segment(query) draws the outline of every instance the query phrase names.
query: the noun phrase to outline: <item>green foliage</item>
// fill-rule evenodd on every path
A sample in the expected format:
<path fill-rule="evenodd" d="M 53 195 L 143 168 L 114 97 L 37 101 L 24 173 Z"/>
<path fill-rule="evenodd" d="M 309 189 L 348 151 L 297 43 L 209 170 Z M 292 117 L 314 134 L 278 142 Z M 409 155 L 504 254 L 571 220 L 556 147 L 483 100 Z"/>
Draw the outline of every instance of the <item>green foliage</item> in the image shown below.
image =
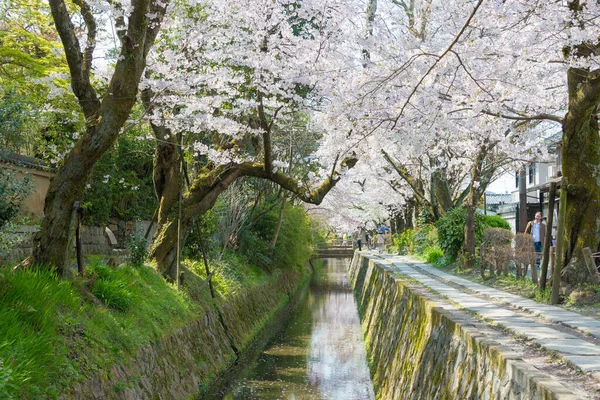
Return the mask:
<path fill-rule="evenodd" d="M 444 255 L 442 251 L 439 247 L 435 246 L 433 247 L 428 247 L 424 249 L 423 254 L 424 258 L 427 263 L 434 264 L 438 263 L 439 261 Z"/>
<path fill-rule="evenodd" d="M 484 223 L 487 227 L 494 228 L 501 228 L 509 230 L 511 230 L 511 228 L 508 222 L 501 217 L 497 215 L 484 215 Z"/>
<path fill-rule="evenodd" d="M 16 172 L 6 169 L 0 169 L 0 227 L 4 226 L 7 222 L 16 217 L 24 202 L 31 192 L 31 181 L 29 175 L 25 174 L 22 178 L 19 179 Z"/>
<path fill-rule="evenodd" d="M 451 210 L 441 219 L 435 225 L 438 232 L 438 242 L 444 254 L 450 257 L 454 260 L 462 249 L 464 242 L 464 233 L 466 221 L 466 210 L 463 208 L 456 208 Z M 482 239 L 485 226 L 484 222 L 484 218 L 480 213 L 475 213 L 475 229 L 476 243 L 480 243 Z"/>
<path fill-rule="evenodd" d="M 132 295 L 127 289 L 126 283 L 118 280 L 99 279 L 94 285 L 92 293 L 108 307 L 121 311 L 127 311 L 132 304 Z"/>
<path fill-rule="evenodd" d="M 145 237 L 143 232 L 138 231 L 137 233 L 131 235 L 128 243 L 129 257 L 129 264 L 134 267 L 138 267 L 142 266 L 148 254 L 147 249 L 147 241 Z"/>
<path fill-rule="evenodd" d="M 71 386 L 82 379 L 123 360 L 125 355 L 173 330 L 185 325 L 198 316 L 199 306 L 191 301 L 186 292 L 178 292 L 151 268 L 144 266 L 138 268 L 122 267 L 115 270 L 104 265 L 98 257 L 91 262 L 84 280 L 61 280 L 50 272 L 40 269 L 20 270 L 13 273 L 0 269 L 0 358 L 4 363 L 0 370 L 0 376 L 8 385 L 0 383 L 0 398 L 12 397 L 21 399 L 56 398 L 60 388 Z M 95 278 L 91 292 L 98 285 L 112 284 L 115 291 L 128 291 L 116 303 L 123 311 L 97 306 L 86 301 L 81 292 L 89 288 Z M 130 305 L 123 308 L 123 297 Z M 107 293 L 103 289 L 95 292 Z"/>
<path fill-rule="evenodd" d="M 395 246 L 397 247 L 399 254 L 407 254 L 412 252 L 413 240 L 414 235 L 415 231 L 411 229 L 406 229 L 400 234 L 394 234 L 392 238 Z"/>
<path fill-rule="evenodd" d="M 151 219 L 157 204 L 152 178 L 154 148 L 151 142 L 138 140 L 137 136 L 145 135 L 144 127 L 137 130 L 132 130 L 120 136 L 113 148 L 106 152 L 96 164 L 84 195 L 85 223 L 92 225 L 104 224 L 112 217 L 122 220 L 147 220 Z"/>
<path fill-rule="evenodd" d="M 427 249 L 437 244 L 437 231 L 434 225 L 430 224 L 427 224 L 422 226 L 414 231 L 413 240 L 413 253 L 419 255 L 423 255 Z"/>

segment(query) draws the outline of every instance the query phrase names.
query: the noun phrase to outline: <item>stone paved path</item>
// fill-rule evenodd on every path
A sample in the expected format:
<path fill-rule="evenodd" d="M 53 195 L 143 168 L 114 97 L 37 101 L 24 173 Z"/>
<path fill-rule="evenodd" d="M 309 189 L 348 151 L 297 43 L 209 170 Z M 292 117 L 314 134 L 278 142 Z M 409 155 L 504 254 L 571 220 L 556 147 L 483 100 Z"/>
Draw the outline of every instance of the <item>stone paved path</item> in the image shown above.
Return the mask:
<path fill-rule="evenodd" d="M 600 347 L 596 338 L 600 338 L 600 321 L 553 306 L 545 305 L 516 295 L 475 283 L 459 277 L 445 273 L 426 264 L 407 257 L 369 252 L 370 257 L 377 256 L 395 272 L 410 277 L 465 309 L 502 326 L 513 333 L 526 337 L 546 349 L 554 351 L 556 355 L 570 362 L 573 366 L 591 374 L 596 380 L 600 381 Z M 563 325 L 562 329 L 556 329 Z"/>

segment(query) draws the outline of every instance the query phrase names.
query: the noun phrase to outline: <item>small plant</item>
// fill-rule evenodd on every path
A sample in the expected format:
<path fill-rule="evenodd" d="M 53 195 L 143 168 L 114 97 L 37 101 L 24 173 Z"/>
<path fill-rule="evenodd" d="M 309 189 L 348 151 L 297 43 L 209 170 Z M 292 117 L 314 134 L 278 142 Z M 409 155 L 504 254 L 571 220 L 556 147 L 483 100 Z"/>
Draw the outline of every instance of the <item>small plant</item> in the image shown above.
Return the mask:
<path fill-rule="evenodd" d="M 127 288 L 127 285 L 123 282 L 117 279 L 99 279 L 95 282 L 92 293 L 107 306 L 123 312 L 128 310 L 132 304 L 133 300 L 133 296 Z"/>
<path fill-rule="evenodd" d="M 0 399 L 12 399 L 11 392 L 16 389 L 13 383 L 12 369 L 5 366 L 2 360 L 0 360 Z"/>
<path fill-rule="evenodd" d="M 435 246 L 436 247 L 427 247 L 424 251 L 424 257 L 426 262 L 431 264 L 435 264 L 436 263 L 444 256 L 442 251 L 439 247 Z"/>
<path fill-rule="evenodd" d="M 126 382 L 122 381 L 118 381 L 114 386 L 114 391 L 116 392 L 120 392 L 124 391 L 127 386 Z"/>
<path fill-rule="evenodd" d="M 398 248 L 398 253 L 403 254 L 411 253 L 413 246 L 413 240 L 415 233 L 415 231 L 411 229 L 407 229 L 400 234 L 394 234 L 393 239 L 394 245 Z"/>
<path fill-rule="evenodd" d="M 546 304 L 550 304 L 551 302 L 551 289 L 547 288 L 543 290 L 539 288 L 534 288 L 533 292 L 531 297 L 537 302 Z"/>
<path fill-rule="evenodd" d="M 147 256 L 147 241 L 145 237 L 142 232 L 137 232 L 136 234 L 132 234 L 129 241 L 128 248 L 130 253 L 129 264 L 134 267 L 139 267 L 143 265 L 145 260 Z"/>

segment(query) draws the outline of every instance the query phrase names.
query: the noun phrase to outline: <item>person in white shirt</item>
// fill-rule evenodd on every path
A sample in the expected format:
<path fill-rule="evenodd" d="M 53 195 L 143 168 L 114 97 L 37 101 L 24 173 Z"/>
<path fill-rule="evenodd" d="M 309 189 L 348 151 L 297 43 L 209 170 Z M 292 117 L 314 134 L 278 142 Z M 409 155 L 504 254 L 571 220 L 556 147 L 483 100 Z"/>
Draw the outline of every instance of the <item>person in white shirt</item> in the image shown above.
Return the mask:
<path fill-rule="evenodd" d="M 546 224 L 542 220 L 542 216 L 541 212 L 536 212 L 534 221 L 529 221 L 525 229 L 525 233 L 532 235 L 533 246 L 536 253 L 542 253 L 543 249 L 543 245 L 545 238 L 546 228 Z M 536 260 L 536 265 L 539 267 L 540 258 L 538 257 Z"/>
<path fill-rule="evenodd" d="M 382 253 L 384 249 L 385 238 L 384 237 L 383 233 L 379 232 L 377 235 L 377 241 L 378 249 L 379 253 Z"/>

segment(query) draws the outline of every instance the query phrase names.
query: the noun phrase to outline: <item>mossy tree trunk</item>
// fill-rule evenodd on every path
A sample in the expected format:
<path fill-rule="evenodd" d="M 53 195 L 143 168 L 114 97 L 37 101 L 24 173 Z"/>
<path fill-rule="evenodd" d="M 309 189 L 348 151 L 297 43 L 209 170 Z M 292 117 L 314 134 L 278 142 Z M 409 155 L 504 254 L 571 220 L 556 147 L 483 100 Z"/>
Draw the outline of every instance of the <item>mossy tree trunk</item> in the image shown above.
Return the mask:
<path fill-rule="evenodd" d="M 565 246 L 562 256 L 557 261 L 562 260 L 566 268 L 563 276 L 566 282 L 572 284 L 588 282 L 590 278 L 582 256 L 582 248 L 589 247 L 596 250 L 599 246 L 600 240 L 600 142 L 597 113 L 600 102 L 600 70 L 591 71 L 572 67 L 568 72 L 569 109 L 563 124 L 562 153 L 562 174 L 569 179 L 565 227 Z"/>
<path fill-rule="evenodd" d="M 86 33 L 87 41 L 83 52 L 79 42 L 80 33 L 73 24 L 66 5 L 63 0 L 50 0 L 50 6 L 54 22 L 63 45 L 70 72 L 72 89 L 79 101 L 85 121 L 85 131 L 74 147 L 66 156 L 61 167 L 51 182 L 45 201 L 44 212 L 45 216 L 39 231 L 34 238 L 33 263 L 56 269 L 61 276 L 66 271 L 72 248 L 74 217 L 73 209 L 74 201 L 82 199 L 85 186 L 95 164 L 114 142 L 128 117 L 135 102 L 141 76 L 146 64 L 146 57 L 157 35 L 167 2 L 155 2 L 151 0 L 132 0 L 132 13 L 128 17 L 127 29 L 121 37 L 121 51 L 105 95 L 101 99 L 97 94 L 91 82 L 90 76 L 97 29 L 95 18 L 90 7 L 83 1 L 75 2 L 79 7 L 82 19 L 87 29 Z M 154 19 L 150 20 L 150 14 Z"/>

